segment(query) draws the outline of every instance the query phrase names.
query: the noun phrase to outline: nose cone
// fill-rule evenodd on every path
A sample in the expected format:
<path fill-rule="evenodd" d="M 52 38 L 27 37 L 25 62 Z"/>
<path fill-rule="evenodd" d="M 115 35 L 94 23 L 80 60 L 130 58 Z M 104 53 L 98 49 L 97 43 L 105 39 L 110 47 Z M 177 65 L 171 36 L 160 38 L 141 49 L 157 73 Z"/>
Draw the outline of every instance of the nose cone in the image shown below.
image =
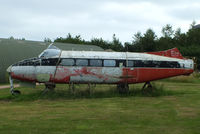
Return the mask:
<path fill-rule="evenodd" d="M 12 68 L 12 65 L 11 65 L 7 68 L 7 72 L 10 73 Z"/>

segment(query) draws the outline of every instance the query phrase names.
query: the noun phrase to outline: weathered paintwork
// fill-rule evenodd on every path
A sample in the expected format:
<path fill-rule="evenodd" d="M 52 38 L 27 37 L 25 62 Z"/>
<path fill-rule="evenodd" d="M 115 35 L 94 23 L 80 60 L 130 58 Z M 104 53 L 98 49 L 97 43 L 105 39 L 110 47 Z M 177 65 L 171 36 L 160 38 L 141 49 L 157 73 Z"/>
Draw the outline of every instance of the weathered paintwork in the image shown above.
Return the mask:
<path fill-rule="evenodd" d="M 14 66 L 10 68 L 11 78 L 12 76 L 15 80 L 16 79 L 24 81 L 35 81 L 36 79 L 35 80 L 36 76 L 35 71 L 35 66 Z"/>
<path fill-rule="evenodd" d="M 120 76 L 122 76 L 123 72 L 123 70 L 119 68 L 114 68 L 114 67 L 109 68 L 101 67 L 65 67 L 59 66 L 57 69 L 57 71 L 55 77 L 55 82 L 58 83 L 67 83 L 71 82 L 78 83 L 115 83 L 119 82 L 121 80 Z"/>
<path fill-rule="evenodd" d="M 37 66 L 35 67 L 36 77 L 36 81 L 39 82 L 46 82 L 53 81 L 53 78 L 56 70 L 56 66 Z"/>
<path fill-rule="evenodd" d="M 43 66 L 39 65 L 31 66 L 13 66 L 8 69 L 10 73 L 12 78 L 23 81 L 46 83 L 50 82 L 55 83 L 107 83 L 111 84 L 116 83 L 114 84 L 121 83 L 138 83 L 156 80 L 175 76 L 182 75 L 187 75 L 193 72 L 194 64 L 192 60 L 188 59 L 184 59 L 180 53 L 175 49 L 172 51 L 161 52 L 149 54 L 147 53 L 141 53 L 119 52 L 103 52 L 81 51 L 60 51 L 56 49 L 56 53 L 53 54 L 53 57 L 62 58 L 98 59 L 107 59 L 130 60 L 134 60 L 167 61 L 175 61 L 180 64 L 180 68 L 168 68 L 134 67 L 93 67 L 87 66 L 83 67 L 79 66 L 62 66 L 58 64 L 57 66 Z M 60 52 L 58 55 L 58 51 Z M 164 54 L 164 56 L 160 56 Z"/>
<path fill-rule="evenodd" d="M 14 79 L 18 79 L 24 81 L 46 82 L 63 83 L 71 83 L 69 82 L 78 83 L 110 83 L 108 84 L 117 83 L 139 83 L 143 82 L 156 80 L 175 76 L 182 75 L 187 75 L 193 72 L 193 69 L 162 69 L 154 68 L 156 69 L 148 68 L 117 68 L 95 67 L 68 67 L 58 66 L 56 72 L 56 68 L 47 66 L 43 67 L 35 67 L 35 71 L 34 72 L 34 67 L 26 66 L 28 67 L 24 67 L 24 70 L 31 70 L 29 69 L 33 70 L 29 72 L 20 70 L 20 67 L 14 67 L 13 66 L 11 75 Z M 36 72 L 35 74 L 33 73 Z"/>
<path fill-rule="evenodd" d="M 173 48 L 165 51 L 153 52 L 148 52 L 146 53 L 151 54 L 163 56 L 176 58 L 181 59 L 185 59 L 182 55 L 177 48 Z"/>

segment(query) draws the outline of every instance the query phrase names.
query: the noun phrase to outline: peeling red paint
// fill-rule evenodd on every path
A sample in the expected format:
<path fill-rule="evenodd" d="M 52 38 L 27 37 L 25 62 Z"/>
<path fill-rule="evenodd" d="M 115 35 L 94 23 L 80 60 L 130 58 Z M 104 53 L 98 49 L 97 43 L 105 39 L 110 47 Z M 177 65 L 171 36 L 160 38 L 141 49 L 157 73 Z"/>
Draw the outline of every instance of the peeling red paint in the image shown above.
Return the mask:
<path fill-rule="evenodd" d="M 156 80 L 171 77 L 181 75 L 185 75 L 189 74 L 193 72 L 193 69 L 163 69 L 153 68 L 155 69 L 149 68 L 133 68 L 135 69 L 129 68 L 122 68 L 122 74 L 119 74 L 119 77 L 113 76 L 111 75 L 113 74 L 103 74 L 102 72 L 102 68 L 98 68 L 92 67 L 88 68 L 86 67 L 76 68 L 72 68 L 72 70 L 66 67 L 63 67 L 59 66 L 55 75 L 55 79 L 54 76 L 54 74 L 50 74 L 50 81 L 48 82 L 63 83 L 69 83 L 70 81 L 70 77 L 77 76 L 83 77 L 84 78 L 85 76 L 90 77 L 96 77 L 94 78 L 99 79 L 103 82 L 101 83 L 107 83 L 108 79 L 112 79 L 115 78 L 119 79 L 118 81 L 114 81 L 111 83 L 131 83 L 129 84 L 139 83 L 143 82 Z M 22 74 L 20 74 L 16 75 L 15 73 L 11 72 L 11 76 L 15 79 L 22 80 L 20 81 L 38 82 L 40 82 L 35 79 L 35 74 L 30 75 L 27 77 L 26 75 Z M 96 82 L 91 79 L 92 80 L 87 82 Z M 97 72 L 99 73 L 94 73 Z"/>
<path fill-rule="evenodd" d="M 130 83 L 138 83 L 142 82 L 149 81 L 166 78 L 181 75 L 186 75 L 191 73 L 194 71 L 191 69 L 161 69 L 155 68 L 157 69 L 143 68 L 137 68 L 133 69 L 129 68 L 123 68 L 123 74 L 117 78 L 121 79 L 120 80 L 113 83 L 121 83 L 125 82 Z M 95 69 L 96 68 L 88 68 L 84 67 L 80 69 L 74 69 L 74 72 L 69 72 L 69 70 L 65 68 L 64 70 L 66 71 L 62 72 L 64 71 L 58 71 L 54 82 L 65 83 L 69 83 L 70 81 L 70 77 L 73 76 L 81 76 L 83 77 L 87 75 L 91 76 L 95 76 L 98 78 L 102 79 L 102 82 L 106 82 L 106 79 L 107 81 L 109 77 L 113 77 L 113 78 L 115 77 L 107 74 L 97 74 L 93 72 L 90 71 L 93 69 L 94 71 Z M 99 68 L 95 70 L 100 70 Z M 92 80 L 89 82 L 93 82 Z"/>
<path fill-rule="evenodd" d="M 193 69 L 167 69 L 161 68 L 163 69 L 157 68 L 121 68 L 122 72 L 122 74 L 119 73 L 117 76 L 112 75 L 112 72 L 103 72 L 103 67 L 73 67 L 69 68 L 69 67 L 58 66 L 57 69 L 56 74 L 49 74 L 50 78 L 49 82 L 62 83 L 67 83 L 71 82 L 70 77 L 75 77 L 79 78 L 80 77 L 84 79 L 85 78 L 92 78 L 87 81 L 88 80 L 83 81 L 86 83 L 90 82 L 93 83 L 97 82 L 100 83 L 131 83 L 129 84 L 139 83 L 143 82 L 156 80 L 180 75 L 185 75 L 189 74 L 193 72 Z M 28 75 L 24 74 L 16 74 L 13 72 L 11 72 L 11 76 L 15 79 L 17 79 L 22 81 L 37 82 L 41 82 L 36 79 L 35 74 Z M 109 82 L 108 80 L 110 79 L 117 79 Z M 105 68 L 104 68 L 105 71 L 107 69 Z"/>
<path fill-rule="evenodd" d="M 29 75 L 28 77 L 23 74 L 16 74 L 13 72 L 11 72 L 11 76 L 14 80 L 15 79 L 23 81 L 36 82 L 37 80 L 35 78 L 35 74 Z"/>
<path fill-rule="evenodd" d="M 57 70 L 56 75 L 54 81 L 54 82 L 63 83 L 69 83 L 70 81 L 70 77 L 75 76 L 83 76 L 83 77 L 87 75 L 90 76 L 95 76 L 100 79 L 103 79 L 105 82 L 107 79 L 108 75 L 102 74 L 102 68 L 98 68 L 92 67 L 94 68 L 88 67 L 84 67 L 78 68 L 74 67 L 73 70 L 70 71 L 68 68 L 69 67 L 65 67 L 59 66 Z M 96 71 L 94 72 L 98 72 L 100 73 L 95 73 L 91 71 L 94 70 Z"/>

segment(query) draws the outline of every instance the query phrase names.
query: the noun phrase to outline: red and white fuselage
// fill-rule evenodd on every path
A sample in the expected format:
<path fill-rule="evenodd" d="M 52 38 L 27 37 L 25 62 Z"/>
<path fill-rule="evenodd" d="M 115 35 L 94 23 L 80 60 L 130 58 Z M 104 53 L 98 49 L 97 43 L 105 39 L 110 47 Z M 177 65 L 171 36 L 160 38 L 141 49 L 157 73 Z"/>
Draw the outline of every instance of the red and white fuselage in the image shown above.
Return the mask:
<path fill-rule="evenodd" d="M 23 81 L 32 82 L 47 83 L 51 82 L 52 83 L 100 83 L 113 84 L 126 83 L 130 84 L 146 82 L 181 75 L 188 75 L 192 73 L 194 69 L 194 64 L 192 59 L 186 59 L 179 55 L 179 51 L 175 50 L 165 51 L 171 54 L 175 53 L 175 56 L 163 55 L 166 54 L 161 52 L 155 53 L 141 53 L 119 52 L 108 52 L 86 51 L 63 51 L 59 50 L 47 49 L 40 56 L 40 58 L 35 58 L 22 61 L 16 64 L 13 64 L 9 69 L 12 78 L 17 79 Z"/>

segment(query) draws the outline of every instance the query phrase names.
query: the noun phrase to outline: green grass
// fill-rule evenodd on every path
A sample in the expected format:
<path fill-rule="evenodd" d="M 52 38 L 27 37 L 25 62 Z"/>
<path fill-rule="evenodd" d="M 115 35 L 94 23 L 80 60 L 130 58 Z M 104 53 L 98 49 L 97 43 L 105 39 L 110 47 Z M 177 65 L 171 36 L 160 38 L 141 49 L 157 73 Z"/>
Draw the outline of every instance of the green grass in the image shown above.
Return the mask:
<path fill-rule="evenodd" d="M 200 73 L 198 72 L 196 72 L 194 73 L 189 76 L 185 75 L 187 76 L 180 75 L 182 76 L 173 77 L 161 80 L 162 81 L 168 82 L 181 83 L 199 83 L 200 81 Z"/>
<path fill-rule="evenodd" d="M 85 85 L 76 86 L 76 93 L 70 93 L 67 85 L 58 85 L 54 93 L 50 92 L 46 94 L 42 94 L 43 85 L 39 86 L 35 89 L 23 88 L 16 88 L 23 92 L 21 96 L 12 96 L 7 89 L 0 90 L 0 133 L 5 134 L 5 133 L 18 134 L 24 133 L 53 134 L 89 134 L 91 133 L 100 134 L 104 133 L 109 134 L 155 134 L 198 134 L 200 129 L 200 83 L 188 83 L 159 81 L 154 83 L 154 92 L 146 91 L 139 91 L 143 84 L 130 85 L 130 93 L 121 95 L 116 91 L 114 85 L 98 85 L 90 95 L 87 91 L 87 86 Z"/>

